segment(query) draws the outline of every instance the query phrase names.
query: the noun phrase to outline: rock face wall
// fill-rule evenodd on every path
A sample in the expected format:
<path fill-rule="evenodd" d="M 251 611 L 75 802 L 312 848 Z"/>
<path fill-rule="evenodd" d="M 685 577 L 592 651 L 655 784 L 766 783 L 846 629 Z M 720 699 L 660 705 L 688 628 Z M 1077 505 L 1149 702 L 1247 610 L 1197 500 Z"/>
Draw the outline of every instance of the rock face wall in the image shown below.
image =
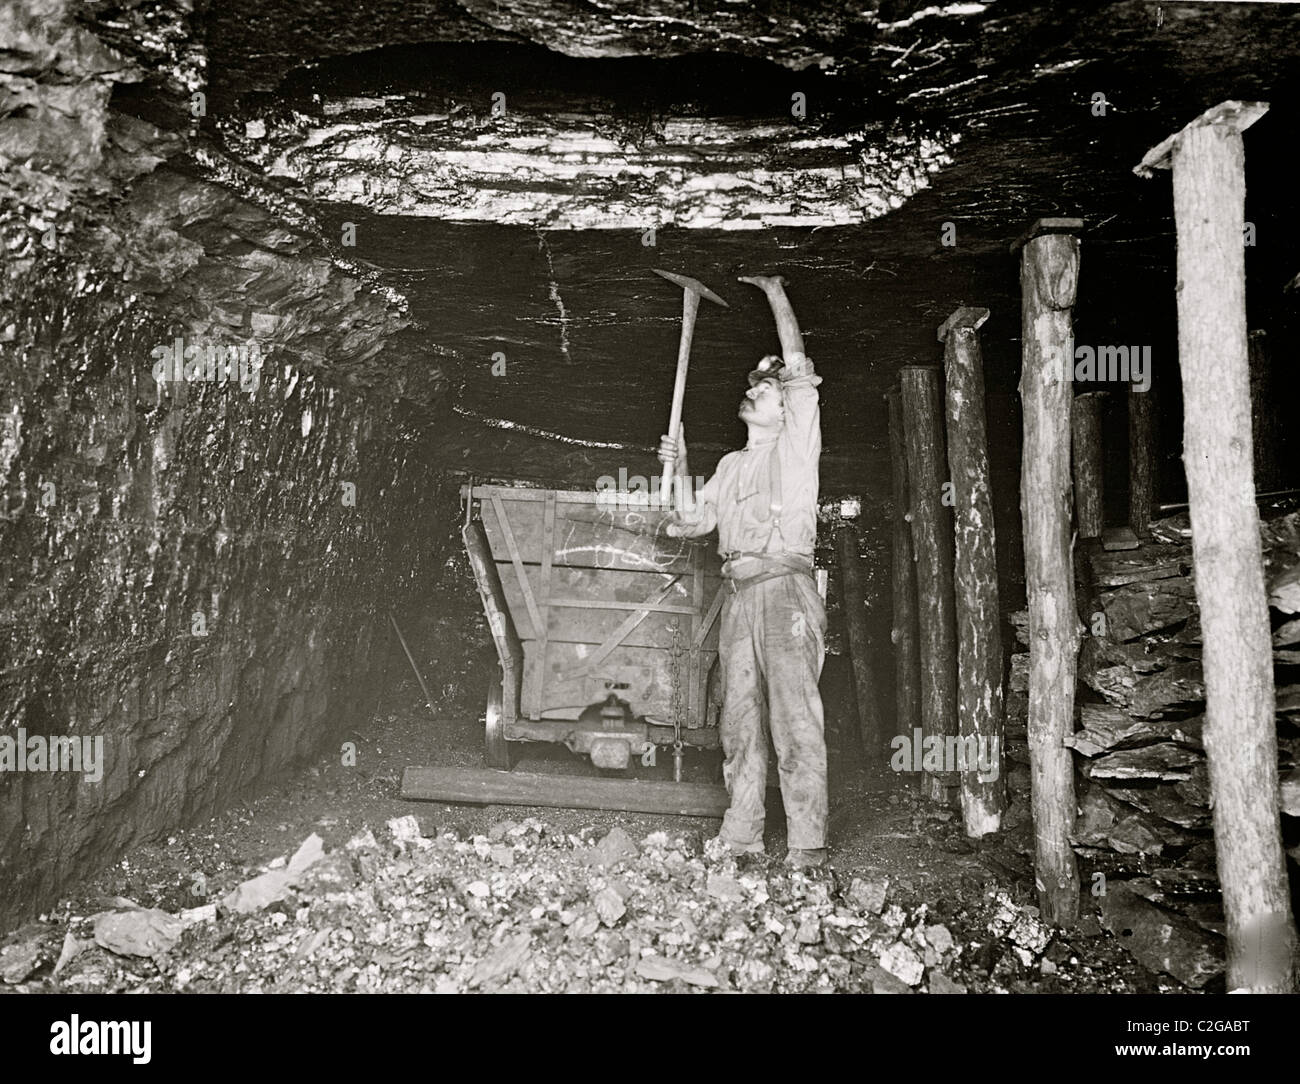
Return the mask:
<path fill-rule="evenodd" d="M 49 904 L 69 878 L 117 858 L 129 845 L 214 811 L 369 717 L 390 644 L 389 609 L 401 620 L 418 604 L 418 588 L 445 558 L 456 498 L 429 466 L 427 413 L 402 399 L 402 309 L 331 256 L 300 214 L 199 177 L 190 138 L 108 110 L 112 82 L 136 76 L 132 64 L 74 25 L 60 3 L 32 3 L 0 16 L 0 230 L 5 257 L 0 288 L 0 786 L 0 930 Z M 37 765 L 32 738 L 87 738 L 103 758 L 77 772 Z M 425 374 L 422 389 L 436 398 L 437 374 Z"/>

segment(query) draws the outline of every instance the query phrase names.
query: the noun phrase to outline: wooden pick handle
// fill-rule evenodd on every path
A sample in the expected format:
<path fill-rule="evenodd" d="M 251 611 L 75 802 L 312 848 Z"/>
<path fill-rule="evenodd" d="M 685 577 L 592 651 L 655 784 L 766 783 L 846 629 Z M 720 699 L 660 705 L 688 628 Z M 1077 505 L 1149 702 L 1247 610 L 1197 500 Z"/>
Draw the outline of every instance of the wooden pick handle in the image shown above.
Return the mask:
<path fill-rule="evenodd" d="M 684 395 L 695 321 L 699 305 L 699 296 L 694 290 L 686 289 L 683 296 L 683 317 L 670 419 L 668 432 L 675 445 L 680 441 L 680 426 L 684 400 Z M 672 490 L 672 476 L 676 467 L 665 463 L 661 483 L 660 506 L 668 507 Z"/>

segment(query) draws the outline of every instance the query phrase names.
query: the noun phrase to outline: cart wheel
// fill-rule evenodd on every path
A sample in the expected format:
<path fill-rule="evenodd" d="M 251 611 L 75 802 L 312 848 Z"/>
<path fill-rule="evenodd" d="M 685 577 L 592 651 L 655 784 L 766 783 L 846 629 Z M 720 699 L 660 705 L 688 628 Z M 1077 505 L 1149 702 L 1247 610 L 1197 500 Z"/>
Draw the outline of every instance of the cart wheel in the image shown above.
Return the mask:
<path fill-rule="evenodd" d="M 503 690 L 501 680 L 494 678 L 490 683 L 486 706 L 484 751 L 486 763 L 489 767 L 508 770 L 510 766 L 508 743 L 504 735 L 503 708 Z"/>

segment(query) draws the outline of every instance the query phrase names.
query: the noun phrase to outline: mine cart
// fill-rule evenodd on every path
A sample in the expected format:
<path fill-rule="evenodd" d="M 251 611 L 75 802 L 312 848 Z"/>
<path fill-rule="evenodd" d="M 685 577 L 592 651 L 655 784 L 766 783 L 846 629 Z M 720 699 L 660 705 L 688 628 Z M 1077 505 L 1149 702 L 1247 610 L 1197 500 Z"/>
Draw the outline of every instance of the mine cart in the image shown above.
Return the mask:
<path fill-rule="evenodd" d="M 661 746 L 674 752 L 674 777 L 680 781 L 683 748 L 718 746 L 716 679 L 718 628 L 724 588 L 715 541 L 676 539 L 666 535 L 668 512 L 610 491 L 571 492 L 489 485 L 463 486 L 466 515 L 463 536 L 502 669 L 488 691 L 485 731 L 486 760 L 491 767 L 509 767 L 509 742 L 535 741 L 561 743 L 605 770 L 627 770 L 634 758 L 651 767 Z"/>

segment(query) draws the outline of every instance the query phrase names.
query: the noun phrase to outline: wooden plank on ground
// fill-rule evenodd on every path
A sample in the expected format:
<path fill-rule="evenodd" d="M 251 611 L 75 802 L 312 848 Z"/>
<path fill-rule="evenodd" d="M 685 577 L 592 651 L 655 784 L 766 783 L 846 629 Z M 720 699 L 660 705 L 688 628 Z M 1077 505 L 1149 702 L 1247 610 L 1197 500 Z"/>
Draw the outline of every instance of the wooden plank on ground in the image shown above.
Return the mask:
<path fill-rule="evenodd" d="M 717 785 L 550 775 L 463 768 L 410 766 L 403 773 L 401 795 L 403 799 L 478 804 L 498 804 L 638 812 L 721 818 L 729 805 L 725 788 Z"/>

